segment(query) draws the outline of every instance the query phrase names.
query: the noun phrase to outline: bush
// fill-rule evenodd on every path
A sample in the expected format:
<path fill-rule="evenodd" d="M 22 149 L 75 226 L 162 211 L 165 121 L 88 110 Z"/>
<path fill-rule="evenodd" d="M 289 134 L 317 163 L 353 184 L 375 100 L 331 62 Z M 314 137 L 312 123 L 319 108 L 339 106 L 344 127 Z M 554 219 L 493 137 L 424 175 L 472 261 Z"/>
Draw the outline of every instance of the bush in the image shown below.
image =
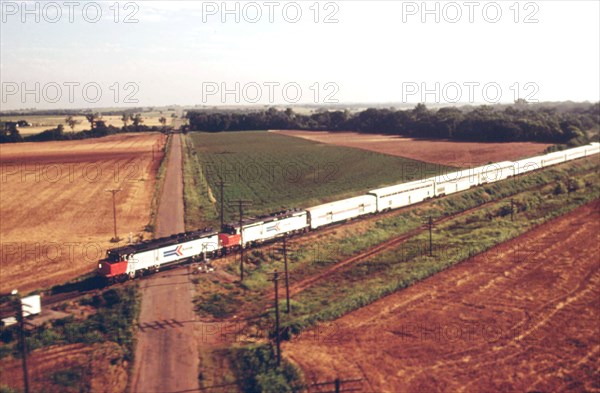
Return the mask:
<path fill-rule="evenodd" d="M 243 348 L 231 349 L 230 354 L 231 360 L 234 372 L 238 378 L 240 390 L 245 392 L 260 393 L 292 393 L 301 392 L 305 389 L 300 372 L 293 366 L 287 362 L 283 361 L 281 367 L 277 369 L 275 355 L 271 345 L 262 345 L 252 346 Z"/>
<path fill-rule="evenodd" d="M 567 192 L 567 188 L 565 186 L 562 182 L 558 182 L 556 186 L 553 191 L 554 196 L 555 195 L 559 195 L 563 194 Z"/>
<path fill-rule="evenodd" d="M 79 368 L 69 368 L 71 369 L 60 370 L 55 372 L 51 374 L 50 378 L 54 384 L 59 386 L 66 387 L 72 387 L 76 386 L 81 382 L 83 370 Z"/>

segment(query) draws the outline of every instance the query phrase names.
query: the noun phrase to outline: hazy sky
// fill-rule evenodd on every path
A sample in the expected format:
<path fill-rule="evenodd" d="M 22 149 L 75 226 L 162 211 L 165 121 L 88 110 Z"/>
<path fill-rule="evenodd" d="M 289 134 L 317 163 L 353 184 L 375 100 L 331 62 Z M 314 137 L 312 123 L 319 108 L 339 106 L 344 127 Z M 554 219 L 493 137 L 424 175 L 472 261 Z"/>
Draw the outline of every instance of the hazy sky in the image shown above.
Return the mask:
<path fill-rule="evenodd" d="M 101 107 L 114 106 L 205 105 L 382 102 L 410 103 L 511 102 L 517 97 L 541 101 L 600 101 L 600 1 L 513 1 L 401 2 L 346 1 L 250 2 L 171 2 L 149 1 L 125 2 L 20 2 L 2 1 L 1 52 L 2 109 Z"/>

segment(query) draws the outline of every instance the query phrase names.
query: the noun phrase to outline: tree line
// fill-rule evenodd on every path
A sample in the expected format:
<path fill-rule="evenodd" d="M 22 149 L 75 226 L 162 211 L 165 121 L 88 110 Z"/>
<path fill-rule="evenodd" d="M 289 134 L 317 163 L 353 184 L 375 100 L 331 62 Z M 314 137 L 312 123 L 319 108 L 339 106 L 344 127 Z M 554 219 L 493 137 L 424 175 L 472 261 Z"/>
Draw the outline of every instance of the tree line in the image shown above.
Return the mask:
<path fill-rule="evenodd" d="M 122 127 L 116 127 L 112 125 L 107 125 L 100 113 L 86 113 L 85 116 L 90 128 L 79 132 L 75 132 L 75 127 L 82 122 L 76 119 L 72 114 L 67 115 L 65 119 L 65 123 L 71 130 L 70 132 L 66 131 L 64 124 L 59 124 L 54 128 L 46 130 L 40 133 L 21 137 L 18 127 L 21 122 L 16 122 L 8 121 L 1 124 L 0 135 L 0 143 L 33 142 L 88 139 L 89 138 L 96 138 L 119 133 L 128 132 L 158 131 L 165 132 L 171 130 L 167 125 L 167 120 L 164 116 L 158 119 L 162 126 L 148 126 L 143 124 L 144 120 L 140 113 L 136 113 L 124 112 L 121 116 Z"/>
<path fill-rule="evenodd" d="M 503 107 L 484 106 L 459 108 L 455 107 L 445 107 L 438 109 L 429 109 L 423 103 L 410 110 L 380 109 L 372 108 L 354 113 L 347 111 L 322 111 L 306 115 L 297 113 L 290 108 L 283 110 L 272 108 L 265 110 L 248 112 L 192 111 L 188 112 L 190 130 L 213 132 L 276 129 L 289 130 L 348 131 L 397 135 L 414 138 L 443 139 L 462 141 L 491 142 L 530 141 L 565 144 L 569 143 L 574 144 L 587 143 L 590 137 L 597 138 L 600 127 L 600 103 L 563 106 L 559 104 L 548 106 L 534 106 L 521 102 L 514 105 Z"/>

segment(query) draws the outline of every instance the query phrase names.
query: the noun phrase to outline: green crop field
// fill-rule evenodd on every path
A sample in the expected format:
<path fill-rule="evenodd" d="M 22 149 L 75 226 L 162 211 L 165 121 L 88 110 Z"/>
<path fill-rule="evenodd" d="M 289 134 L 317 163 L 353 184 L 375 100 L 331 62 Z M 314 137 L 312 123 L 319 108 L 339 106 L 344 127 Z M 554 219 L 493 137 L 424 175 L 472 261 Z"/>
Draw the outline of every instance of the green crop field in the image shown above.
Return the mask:
<path fill-rule="evenodd" d="M 246 199 L 253 202 L 246 210 L 248 214 L 266 213 L 294 207 L 307 207 L 330 201 L 358 195 L 365 193 L 370 189 L 433 176 L 446 171 L 453 171 L 454 168 L 350 148 L 327 145 L 262 131 L 218 133 L 192 133 L 186 136 L 185 193 L 187 228 L 193 228 L 218 222 L 218 202 L 220 198 L 219 180 L 223 178 L 228 184 L 224 193 L 226 206 L 225 217 L 226 221 L 237 219 L 237 208 L 227 204 L 237 199 Z"/>

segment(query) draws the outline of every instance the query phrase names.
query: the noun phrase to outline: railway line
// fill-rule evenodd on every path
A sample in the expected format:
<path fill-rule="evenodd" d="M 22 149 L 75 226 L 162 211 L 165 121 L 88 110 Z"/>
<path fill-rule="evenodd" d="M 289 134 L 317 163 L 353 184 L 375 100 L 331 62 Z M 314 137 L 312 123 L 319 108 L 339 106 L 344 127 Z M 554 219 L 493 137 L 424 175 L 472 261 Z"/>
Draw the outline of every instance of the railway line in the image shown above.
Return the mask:
<path fill-rule="evenodd" d="M 50 290 L 41 292 L 42 298 L 42 306 L 47 308 L 63 302 L 77 300 L 86 296 L 92 296 L 109 287 L 116 288 L 127 285 L 132 285 L 132 281 L 109 283 L 100 276 L 91 276 L 60 286 L 54 287 Z M 411 238 L 420 234 L 427 230 L 427 225 L 422 225 L 417 228 L 372 247 L 365 251 L 342 261 L 326 271 L 301 281 L 291 286 L 290 291 L 291 295 L 298 293 L 309 287 L 314 283 L 332 274 L 340 269 L 399 246 Z M 431 202 L 431 198 L 411 205 L 375 214 L 360 216 L 349 221 L 340 222 L 321 227 L 313 231 L 294 234 L 294 238 L 306 240 L 332 232 L 346 225 L 350 222 L 358 222 L 394 216 Z M 496 203 L 509 200 L 523 193 L 538 190 L 549 185 L 558 183 L 554 181 L 549 183 L 528 188 L 513 195 L 490 201 L 457 213 L 449 215 L 433 221 L 434 226 L 445 222 L 471 213 Z M 190 258 L 172 265 L 161 266 L 160 271 L 188 269 L 193 262 Z M 4 318 L 15 313 L 8 304 L 1 304 L 0 309 L 0 317 Z M 280 241 L 279 237 L 266 241 L 255 249 L 259 250 L 264 247 Z M 152 271 L 147 271 L 138 276 L 137 280 L 145 280 L 152 276 Z M 529 175 L 533 172 L 528 172 L 503 181 L 510 181 L 515 178 Z M 217 258 L 226 259 L 229 254 Z M 590 173 L 592 170 L 581 172 L 581 174 Z M 540 172 L 546 168 L 536 170 Z M 465 190 L 457 193 L 462 193 L 469 190 Z"/>

